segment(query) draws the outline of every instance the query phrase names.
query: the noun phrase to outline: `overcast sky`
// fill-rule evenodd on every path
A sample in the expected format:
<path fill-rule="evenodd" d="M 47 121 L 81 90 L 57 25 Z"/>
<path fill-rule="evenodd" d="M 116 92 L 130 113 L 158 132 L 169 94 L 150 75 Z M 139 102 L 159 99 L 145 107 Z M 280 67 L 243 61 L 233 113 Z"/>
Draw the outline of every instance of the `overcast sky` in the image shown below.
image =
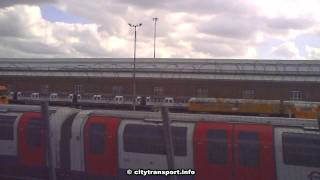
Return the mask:
<path fill-rule="evenodd" d="M 133 57 L 133 42 L 134 32 L 127 23 L 143 23 L 142 27 L 137 29 L 137 57 L 153 57 L 153 40 L 154 26 L 153 17 L 158 17 L 157 30 L 157 43 L 156 56 L 163 58 L 239 58 L 262 59 L 320 59 L 320 0 L 156 0 L 23 0 L 0 0 L 0 57 Z"/>

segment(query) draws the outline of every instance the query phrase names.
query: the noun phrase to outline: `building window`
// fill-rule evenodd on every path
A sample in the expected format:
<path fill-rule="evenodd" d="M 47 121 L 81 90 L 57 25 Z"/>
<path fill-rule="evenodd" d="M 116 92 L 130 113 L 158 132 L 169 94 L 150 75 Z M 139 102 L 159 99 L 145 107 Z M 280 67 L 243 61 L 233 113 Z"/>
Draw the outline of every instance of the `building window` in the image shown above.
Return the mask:
<path fill-rule="evenodd" d="M 163 94 L 164 90 L 163 87 L 154 87 L 154 96 L 163 96 L 164 92 Z"/>
<path fill-rule="evenodd" d="M 166 154 L 165 142 L 164 141 L 163 126 L 146 125 L 130 124 L 125 127 L 124 132 L 123 138 L 124 146 L 124 151 L 127 152 L 143 153 L 150 154 L 159 154 L 163 155 Z M 172 127 L 172 131 L 174 148 L 174 154 L 177 156 L 186 156 L 187 150 L 186 151 L 187 144 L 186 140 L 187 128 L 185 127 Z"/>
<path fill-rule="evenodd" d="M 43 126 L 43 121 L 39 119 L 30 119 L 30 120 L 27 125 L 26 130 L 26 141 L 29 146 L 34 148 L 41 147 L 41 130 Z"/>
<path fill-rule="evenodd" d="M 227 155 L 228 151 L 227 146 L 227 134 L 226 130 L 209 130 L 207 134 L 208 150 L 208 160 L 210 164 L 226 164 L 227 162 Z"/>
<path fill-rule="evenodd" d="M 304 99 L 303 98 L 303 93 L 300 91 L 291 91 L 290 94 L 290 100 L 297 101 Z"/>
<path fill-rule="evenodd" d="M 283 149 L 283 157 L 284 163 L 288 165 L 292 165 L 308 167 L 314 167 L 319 168 L 320 166 L 320 138 L 319 134 L 309 134 L 289 133 L 283 133 L 282 135 Z"/>
<path fill-rule="evenodd" d="M 245 99 L 253 99 L 255 95 L 255 91 L 253 90 L 243 90 L 242 93 L 242 98 Z"/>
<path fill-rule="evenodd" d="M 44 93 L 45 94 L 49 92 L 49 85 L 47 84 L 42 85 L 40 86 L 41 90 L 40 88 L 41 93 Z"/>
<path fill-rule="evenodd" d="M 197 91 L 197 96 L 200 97 L 208 97 L 208 88 L 198 88 Z"/>
<path fill-rule="evenodd" d="M 75 85 L 74 86 L 74 90 L 75 94 L 81 94 L 82 85 L 81 84 L 77 84 Z"/>
<path fill-rule="evenodd" d="M 14 136 L 14 123 L 17 117 L 16 116 L 12 116 L 0 115 L 0 140 L 13 140 Z"/>
<path fill-rule="evenodd" d="M 255 167 L 259 167 L 260 151 L 259 134 L 255 132 L 240 132 L 238 137 L 239 149 L 239 161 L 241 166 L 244 167 L 248 167 L 252 168 Z"/>
<path fill-rule="evenodd" d="M 89 149 L 90 153 L 95 154 L 102 154 L 105 152 L 106 140 L 106 135 L 105 137 L 106 131 L 106 126 L 103 124 L 94 123 L 90 125 L 88 133 L 89 133 Z"/>
<path fill-rule="evenodd" d="M 123 88 L 120 86 L 113 86 L 112 89 L 112 93 L 114 96 L 118 95 L 122 95 L 123 93 L 122 92 Z"/>

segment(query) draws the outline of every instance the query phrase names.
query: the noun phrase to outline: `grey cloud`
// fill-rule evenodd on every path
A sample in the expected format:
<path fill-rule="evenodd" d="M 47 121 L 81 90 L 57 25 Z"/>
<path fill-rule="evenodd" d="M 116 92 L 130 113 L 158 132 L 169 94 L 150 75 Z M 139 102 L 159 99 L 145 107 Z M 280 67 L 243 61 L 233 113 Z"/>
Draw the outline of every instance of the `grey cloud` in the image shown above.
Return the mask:
<path fill-rule="evenodd" d="M 38 4 L 49 3 L 53 3 L 57 1 L 55 0 L 1 0 L 0 3 L 0 8 L 11 6 L 19 4 Z"/>
<path fill-rule="evenodd" d="M 234 14 L 239 13 L 246 13 L 251 10 L 251 7 L 241 1 L 237 0 L 200 0 L 202 1 L 196 0 L 168 0 L 157 1 L 145 0 L 112 0 L 116 3 L 120 3 L 124 5 L 133 5 L 141 9 L 162 9 L 173 12 L 188 12 L 200 14 L 207 14 L 226 13 L 230 13 Z"/>
<path fill-rule="evenodd" d="M 244 57 L 247 51 L 247 46 L 248 48 L 251 44 L 243 41 L 233 41 L 233 43 L 230 43 L 229 41 L 222 38 L 209 38 L 207 39 L 193 39 L 192 42 L 192 46 L 195 51 L 201 52 L 209 54 L 213 57 Z"/>
<path fill-rule="evenodd" d="M 25 52 L 27 52 L 33 54 L 62 54 L 63 52 L 63 51 L 56 47 L 57 48 L 54 48 L 46 44 L 45 43 L 35 39 L 17 39 L 9 38 L 11 39 L 4 38 L 3 40 L 2 38 L 2 43 L 4 43 L 8 46 L 13 47 L 18 50 Z"/>
<path fill-rule="evenodd" d="M 29 36 L 30 32 L 29 31 L 28 21 L 28 17 L 24 16 L 22 16 L 24 9 L 20 9 L 21 14 L 17 13 L 15 12 L 17 11 L 8 10 L 5 12 L 5 16 L 0 16 L 0 37 L 14 37 L 19 38 Z"/>
<path fill-rule="evenodd" d="M 270 19 L 266 20 L 267 26 L 273 29 L 282 29 L 286 30 L 291 29 L 304 29 L 308 28 L 314 24 L 315 23 L 311 20 L 302 18 L 272 18 L 274 19 Z"/>
<path fill-rule="evenodd" d="M 293 59 L 300 58 L 300 56 L 299 49 L 294 45 L 296 44 L 292 43 L 288 42 L 290 43 L 285 43 L 277 47 L 274 47 L 272 51 L 272 53 L 278 57 L 282 58 L 286 58 Z"/>
<path fill-rule="evenodd" d="M 149 0 L 114 0 L 114 3 L 119 3 L 129 5 L 133 5 L 138 7 L 147 8 L 154 8 L 165 7 L 168 2 L 169 4 L 170 0 L 155 1 Z"/>
<path fill-rule="evenodd" d="M 274 49 L 273 53 L 278 56 L 281 57 L 288 57 L 290 58 L 295 57 L 296 54 L 289 49 L 284 48 L 280 48 L 275 50 Z"/>
<path fill-rule="evenodd" d="M 218 36 L 229 38 L 238 39 L 251 39 L 260 28 L 260 22 L 254 18 L 250 17 L 232 16 L 228 16 L 224 15 L 226 16 L 218 16 L 214 18 L 209 21 L 201 23 L 198 28 L 199 31 L 203 33 Z"/>
<path fill-rule="evenodd" d="M 36 39 L 32 39 L 4 38 L 0 38 L 1 42 L 0 47 L 0 51 L 1 57 L 48 57 L 65 56 L 65 54 L 62 49 L 61 47 L 53 47 L 48 45 L 41 41 Z"/>

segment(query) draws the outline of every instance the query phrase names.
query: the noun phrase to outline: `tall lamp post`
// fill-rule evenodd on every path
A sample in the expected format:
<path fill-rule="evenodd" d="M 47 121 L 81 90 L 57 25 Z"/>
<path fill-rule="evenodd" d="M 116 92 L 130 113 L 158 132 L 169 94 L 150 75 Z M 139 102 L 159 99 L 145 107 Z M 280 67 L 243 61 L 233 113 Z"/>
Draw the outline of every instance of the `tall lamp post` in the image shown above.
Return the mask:
<path fill-rule="evenodd" d="M 153 17 L 154 25 L 154 60 L 155 58 L 156 44 L 156 24 L 159 19 L 160 18 L 155 17 L 154 19 Z"/>
<path fill-rule="evenodd" d="M 135 112 L 136 108 L 136 77 L 135 72 L 136 74 L 135 70 L 136 66 L 136 38 L 137 30 L 136 32 L 137 27 L 143 26 L 142 25 L 142 23 L 141 23 L 134 25 L 130 23 L 128 23 L 129 26 L 134 28 L 134 60 L 133 75 L 133 109 Z"/>

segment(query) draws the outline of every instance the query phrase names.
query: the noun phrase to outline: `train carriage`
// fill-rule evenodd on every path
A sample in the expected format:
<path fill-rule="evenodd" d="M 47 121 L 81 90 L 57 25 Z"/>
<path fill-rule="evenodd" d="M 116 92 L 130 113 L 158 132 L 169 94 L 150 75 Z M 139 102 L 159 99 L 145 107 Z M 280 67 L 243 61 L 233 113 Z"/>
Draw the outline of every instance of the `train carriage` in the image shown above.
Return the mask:
<path fill-rule="evenodd" d="M 194 114 L 170 114 L 169 116 L 172 121 L 175 169 L 194 169 L 197 175 L 190 175 L 178 176 L 178 179 L 210 180 L 214 179 L 235 180 L 249 180 L 253 179 L 270 180 L 308 180 L 318 178 L 320 173 L 320 134 L 317 122 L 304 119 L 269 117 L 256 117 Z M 137 169 L 167 170 L 166 154 L 160 113 L 104 110 L 79 110 L 68 108 L 50 108 L 50 135 L 52 146 L 53 163 L 59 179 L 141 179 L 143 176 L 126 176 L 126 169 L 139 170 Z M 0 177 L 7 176 L 38 177 L 47 178 L 48 174 L 45 143 L 46 143 L 45 130 L 39 108 L 34 106 L 0 105 Z M 143 179 L 168 179 L 164 176 L 147 176 Z"/>

